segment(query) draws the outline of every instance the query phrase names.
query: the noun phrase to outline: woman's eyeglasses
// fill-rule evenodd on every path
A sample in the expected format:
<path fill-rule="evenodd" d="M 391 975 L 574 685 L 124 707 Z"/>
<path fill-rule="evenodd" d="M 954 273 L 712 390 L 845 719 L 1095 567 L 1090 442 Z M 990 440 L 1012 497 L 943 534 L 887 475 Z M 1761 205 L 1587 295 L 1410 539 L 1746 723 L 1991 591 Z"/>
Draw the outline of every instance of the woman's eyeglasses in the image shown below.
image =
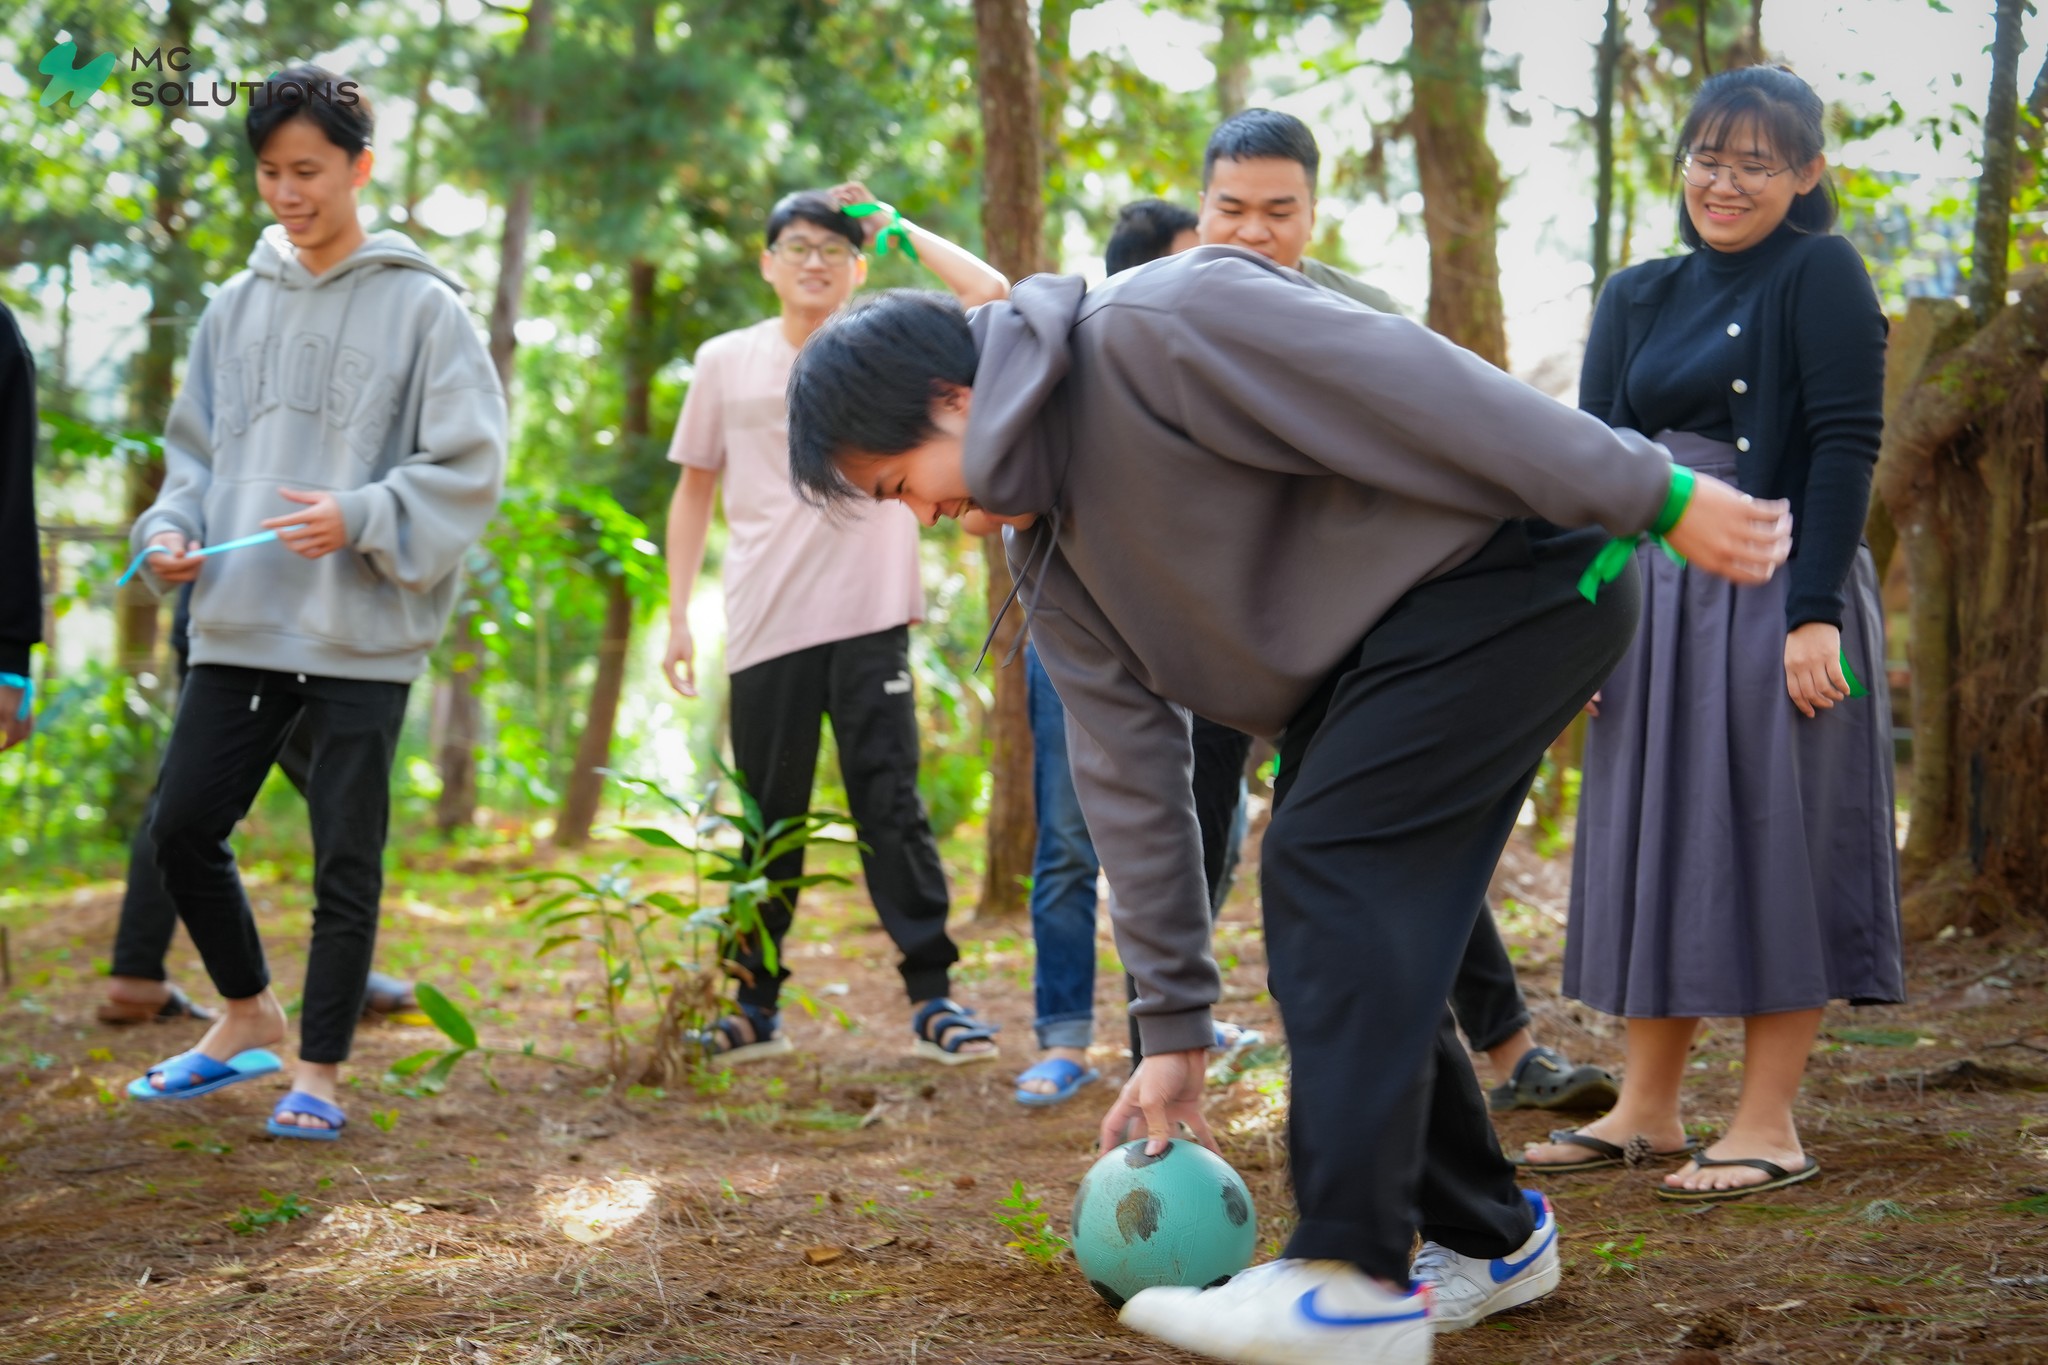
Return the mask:
<path fill-rule="evenodd" d="M 1727 163 L 1694 152 L 1676 157 L 1677 167 L 1687 183 L 1697 188 L 1711 189 L 1725 172 L 1731 186 L 1737 194 L 1754 196 L 1764 192 L 1772 179 L 1787 172 L 1790 168 L 1774 169 L 1756 162 Z"/>
<path fill-rule="evenodd" d="M 835 267 L 848 263 L 856 254 L 850 244 L 837 241 L 820 242 L 798 239 L 781 239 L 769 248 L 785 262 L 799 266 L 805 263 L 813 253 L 817 254 L 825 265 Z"/>

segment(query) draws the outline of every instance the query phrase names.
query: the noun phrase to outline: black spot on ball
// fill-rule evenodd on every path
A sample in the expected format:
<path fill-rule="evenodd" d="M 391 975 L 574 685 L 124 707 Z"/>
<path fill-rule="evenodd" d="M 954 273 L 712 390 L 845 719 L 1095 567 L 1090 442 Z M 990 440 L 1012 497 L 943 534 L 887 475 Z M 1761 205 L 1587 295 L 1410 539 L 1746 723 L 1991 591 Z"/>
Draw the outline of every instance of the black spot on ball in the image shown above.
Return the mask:
<path fill-rule="evenodd" d="M 1117 1226 L 1125 1241 L 1148 1240 L 1158 1229 L 1163 1211 L 1160 1201 L 1150 1190 L 1140 1188 L 1131 1190 L 1118 1203 L 1116 1217 Z"/>
<path fill-rule="evenodd" d="M 1091 1279 L 1090 1285 L 1113 1310 L 1120 1310 L 1126 1302 L 1125 1298 L 1100 1281 Z"/>
<path fill-rule="evenodd" d="M 1150 1139 L 1140 1139 L 1125 1145 L 1123 1149 L 1124 1162 L 1130 1169 L 1141 1169 L 1167 1158 L 1174 1150 L 1171 1145 L 1157 1155 L 1148 1155 L 1146 1149 Z"/>
<path fill-rule="evenodd" d="M 1232 1225 L 1241 1227 L 1246 1223 L 1250 1215 L 1250 1210 L 1244 1196 L 1235 1185 L 1226 1183 L 1220 1189 L 1227 1216 Z"/>

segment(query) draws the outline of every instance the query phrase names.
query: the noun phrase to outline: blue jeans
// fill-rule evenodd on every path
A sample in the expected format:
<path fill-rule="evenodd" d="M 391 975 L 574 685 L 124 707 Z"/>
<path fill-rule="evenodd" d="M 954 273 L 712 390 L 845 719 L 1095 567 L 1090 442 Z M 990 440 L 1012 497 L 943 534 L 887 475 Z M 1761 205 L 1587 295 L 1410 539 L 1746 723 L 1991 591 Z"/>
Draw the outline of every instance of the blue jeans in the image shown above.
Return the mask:
<path fill-rule="evenodd" d="M 1026 647 L 1028 703 L 1034 750 L 1034 792 L 1038 831 L 1029 904 L 1036 955 L 1035 983 L 1036 1031 L 1040 1048 L 1087 1048 L 1092 1040 L 1099 864 L 1073 784 L 1067 749 L 1065 711 L 1033 647 Z"/>

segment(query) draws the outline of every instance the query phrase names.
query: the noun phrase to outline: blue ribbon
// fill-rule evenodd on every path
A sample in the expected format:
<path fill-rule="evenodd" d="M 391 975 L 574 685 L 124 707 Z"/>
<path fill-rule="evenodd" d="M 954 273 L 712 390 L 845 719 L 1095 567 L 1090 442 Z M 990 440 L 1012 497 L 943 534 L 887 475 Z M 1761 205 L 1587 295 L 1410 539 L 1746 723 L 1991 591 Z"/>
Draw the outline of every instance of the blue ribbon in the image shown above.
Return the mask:
<path fill-rule="evenodd" d="M 268 530 L 218 545 L 208 546 L 189 553 L 188 557 L 206 557 L 277 540 L 278 531 Z M 169 548 L 161 545 L 150 545 L 138 554 L 117 581 L 115 587 L 123 587 L 137 574 L 147 559 L 154 554 L 171 554 Z"/>
<path fill-rule="evenodd" d="M 21 691 L 21 698 L 17 706 L 15 720 L 32 715 L 35 686 L 32 678 L 24 675 L 7 672 L 0 672 L 0 688 L 13 688 Z"/>

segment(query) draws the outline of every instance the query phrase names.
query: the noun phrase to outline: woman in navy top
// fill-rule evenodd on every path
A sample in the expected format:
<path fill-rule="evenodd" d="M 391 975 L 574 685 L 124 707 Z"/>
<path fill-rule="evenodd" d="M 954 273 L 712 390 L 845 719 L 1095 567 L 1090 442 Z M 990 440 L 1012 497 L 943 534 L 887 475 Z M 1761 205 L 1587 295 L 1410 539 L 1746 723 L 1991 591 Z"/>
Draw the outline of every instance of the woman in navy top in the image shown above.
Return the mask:
<path fill-rule="evenodd" d="M 1862 534 L 1881 432 L 1885 320 L 1858 252 L 1832 230 L 1836 212 L 1822 154 L 1822 103 L 1809 86 L 1783 68 L 1747 67 L 1706 81 L 1681 132 L 1682 236 L 1692 251 L 1618 273 L 1600 297 L 1582 375 L 1580 406 L 1612 424 L 1655 434 L 1681 462 L 1792 506 L 1795 548 L 1787 570 L 1762 587 L 1737 587 L 1639 549 L 1646 599 L 1636 640 L 1594 703 L 1585 764 L 1564 981 L 1565 993 L 1627 1020 L 1627 1072 L 1618 1106 L 1601 1120 L 1528 1148 L 1527 1167 L 1582 1170 L 1654 1154 L 1691 1158 L 1657 1190 L 1667 1199 L 1722 1200 L 1807 1179 L 1820 1169 L 1801 1147 L 1793 1112 L 1805 1064 L 1827 1002 L 1886 1003 L 1903 999 L 1889 711 L 1878 583 Z M 1741 1016 L 1747 1033 L 1741 1100 L 1721 1139 L 1700 1151 L 1684 1137 L 1679 1093 L 1697 1023 L 1703 1016 Z"/>

